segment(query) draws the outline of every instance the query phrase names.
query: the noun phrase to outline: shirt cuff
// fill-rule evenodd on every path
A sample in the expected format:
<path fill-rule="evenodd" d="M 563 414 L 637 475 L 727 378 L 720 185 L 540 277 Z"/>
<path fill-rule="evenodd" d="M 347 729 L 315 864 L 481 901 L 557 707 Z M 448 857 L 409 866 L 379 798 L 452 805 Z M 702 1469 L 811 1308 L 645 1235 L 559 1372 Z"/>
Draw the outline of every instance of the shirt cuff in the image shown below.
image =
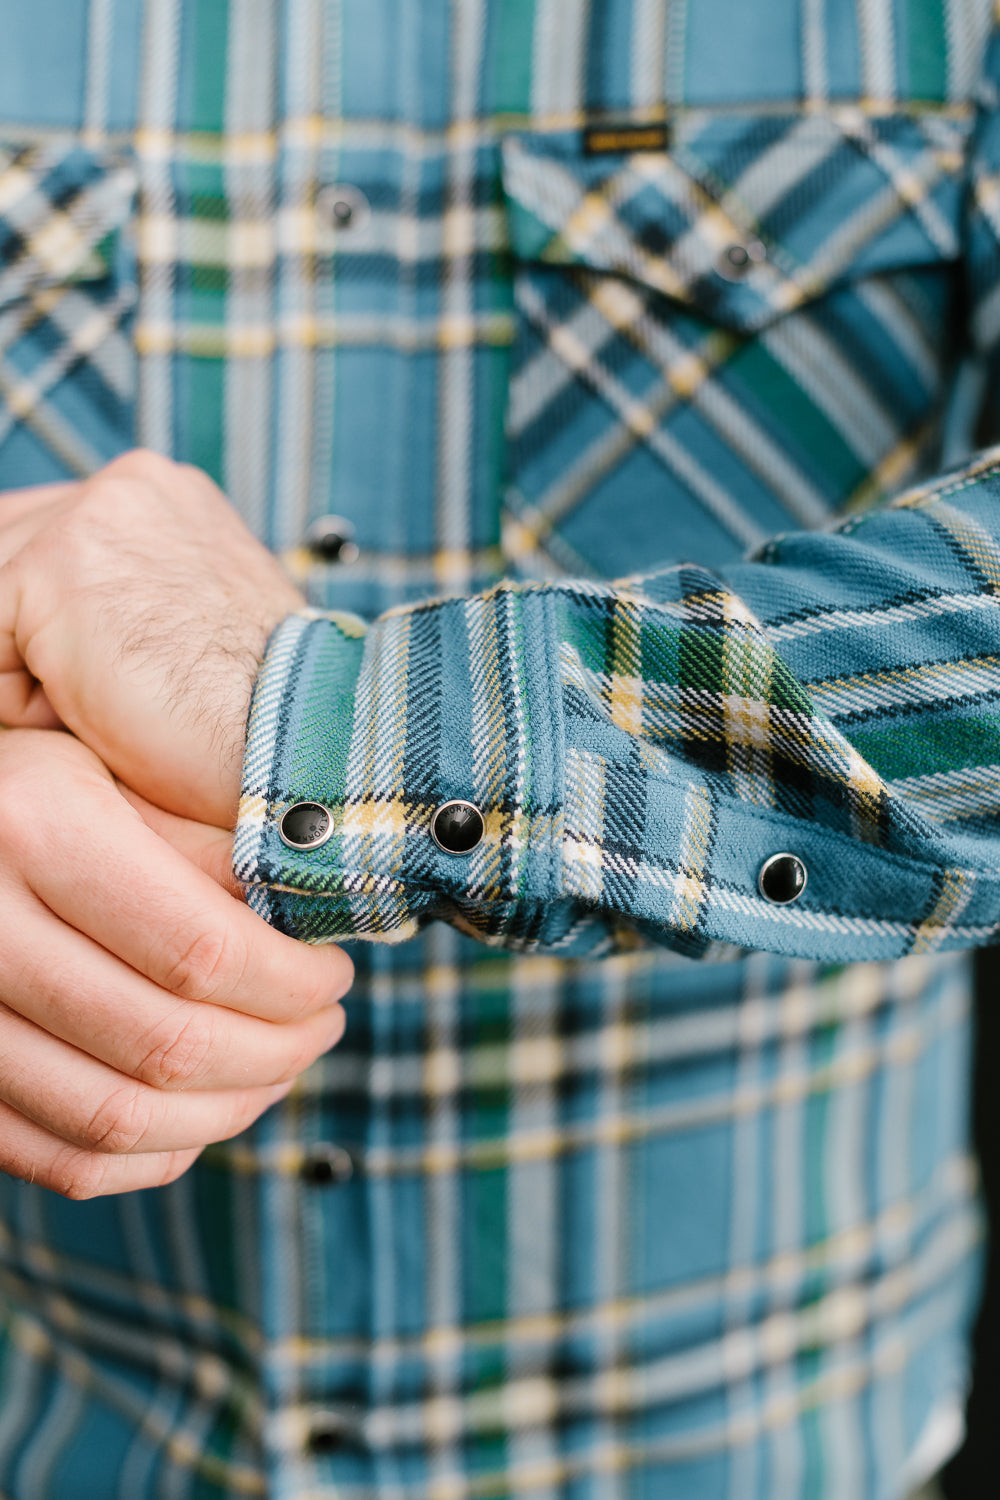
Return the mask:
<path fill-rule="evenodd" d="M 764 631 L 708 575 L 678 569 L 678 598 L 642 599 L 635 640 L 654 680 L 605 669 L 611 586 L 503 586 L 487 595 L 402 608 L 367 626 L 354 616 L 305 614 L 286 619 L 270 641 L 252 702 L 234 869 L 254 910 L 279 929 L 313 943 L 358 936 L 397 942 L 437 916 L 482 940 L 514 948 L 593 956 L 649 939 L 695 957 L 728 957 L 745 948 L 834 961 L 886 958 L 995 940 L 1000 884 L 998 870 L 957 863 L 955 842 L 896 802 L 842 734 L 816 712 L 770 649 Z M 751 661 L 750 679 L 768 685 L 762 701 L 657 682 L 688 651 L 701 680 L 724 646 Z M 469 854 L 440 850 L 430 833 L 435 810 L 452 799 L 473 802 L 483 815 L 484 837 Z M 289 848 L 279 833 L 283 814 L 302 801 L 321 804 L 329 816 L 328 837 L 310 849 Z M 801 898 L 785 906 L 768 897 L 760 872 L 782 852 L 796 856 L 809 876 Z"/>
<path fill-rule="evenodd" d="M 533 945 L 543 928 L 558 924 L 562 758 L 559 694 L 547 666 L 551 628 L 545 597 L 500 596 L 448 601 L 391 612 L 369 626 L 353 615 L 304 613 L 286 618 L 270 639 L 252 702 L 233 865 L 251 907 L 280 930 L 313 942 L 360 936 L 399 942 L 437 916 L 486 940 Z M 483 813 L 484 837 L 468 855 L 451 855 L 437 846 L 429 831 L 436 808 L 451 800 L 471 801 Z M 306 851 L 289 848 L 279 834 L 283 813 L 299 802 L 319 802 L 328 812 L 332 828 L 322 845 Z"/>

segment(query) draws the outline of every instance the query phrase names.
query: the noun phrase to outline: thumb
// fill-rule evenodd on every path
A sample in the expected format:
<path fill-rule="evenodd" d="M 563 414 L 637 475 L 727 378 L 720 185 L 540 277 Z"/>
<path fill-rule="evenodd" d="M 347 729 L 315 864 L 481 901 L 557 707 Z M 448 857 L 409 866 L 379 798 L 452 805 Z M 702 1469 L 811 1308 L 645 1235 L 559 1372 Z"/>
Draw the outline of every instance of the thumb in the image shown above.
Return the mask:
<path fill-rule="evenodd" d="M 0 622 L 0 724 L 21 728 L 60 728 L 61 720 L 51 705 L 43 687 L 26 667 L 16 640 L 16 613 L 17 589 L 4 589 L 4 617 Z M 66 482 L 0 493 L 0 568 L 10 562 L 27 542 L 71 499 L 78 487 L 76 483 Z"/>
<path fill-rule="evenodd" d="M 19 659 L 9 637 L 5 637 L 0 632 L 0 725 L 11 728 L 56 729 L 63 727 L 42 686 L 25 667 L 17 664 Z"/>
<path fill-rule="evenodd" d="M 232 874 L 233 833 L 211 825 L 190 820 L 165 811 L 141 796 L 122 783 L 116 782 L 119 792 L 138 812 L 149 828 L 234 897 L 243 901 L 245 888 Z"/>

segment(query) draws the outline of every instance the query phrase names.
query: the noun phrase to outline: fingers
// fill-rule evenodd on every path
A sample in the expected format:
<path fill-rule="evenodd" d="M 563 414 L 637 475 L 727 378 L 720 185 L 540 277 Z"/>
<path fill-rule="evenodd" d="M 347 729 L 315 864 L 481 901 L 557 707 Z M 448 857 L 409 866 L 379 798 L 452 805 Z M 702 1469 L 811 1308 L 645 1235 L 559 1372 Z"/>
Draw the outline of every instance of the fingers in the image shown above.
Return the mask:
<path fill-rule="evenodd" d="M 79 492 L 78 482 L 60 482 L 0 492 L 0 566 L 7 562 L 33 536 L 52 521 L 60 507 L 65 507 Z"/>
<path fill-rule="evenodd" d="M 354 969 L 341 949 L 303 945 L 270 928 L 143 823 L 93 756 L 88 773 L 74 762 L 73 793 L 53 808 L 51 752 L 39 776 L 24 765 L 14 785 L 9 776 L 1 780 L 0 819 L 28 885 L 52 912 L 170 994 L 278 1022 L 295 1021 L 327 1008 L 347 991 Z M 45 736 L 48 748 L 66 738 L 66 754 L 87 754 L 66 736 Z M 217 833 L 206 835 L 217 845 Z"/>
<path fill-rule="evenodd" d="M 162 1184 L 180 1175 L 205 1145 L 242 1131 L 289 1088 L 295 1077 L 342 1034 L 345 1013 L 335 1002 L 351 973 L 343 955 L 310 952 L 275 933 L 144 823 L 95 756 L 69 735 L 15 731 L 0 734 L 0 1044 L 0 1168 L 78 1198 Z M 228 837 L 205 828 L 187 833 L 207 861 L 218 860 Z M 130 960 L 138 954 L 150 972 L 138 972 Z"/>
<path fill-rule="evenodd" d="M 67 735 L 18 731 L 0 735 L 0 917 L 6 934 L 0 946 L 0 1168 L 76 1198 L 159 1185 L 179 1177 L 206 1143 L 227 1138 L 249 1126 L 343 1030 L 344 1010 L 332 1001 L 349 972 L 337 958 L 319 974 L 299 968 L 297 945 L 279 982 L 274 959 L 258 965 L 249 950 L 279 937 L 144 824 L 91 752 Z M 216 1004 L 180 993 L 193 988 L 190 955 L 201 944 L 214 945 L 211 973 L 231 1004 Z M 151 969 L 176 950 L 184 961 L 168 959 L 176 988 L 163 988 L 112 949 L 149 953 Z M 255 998 L 277 1019 L 243 1014 L 238 1007 L 243 980 L 262 985 Z M 229 969 L 227 923 L 235 919 L 238 945 L 234 968 Z M 98 936 L 83 931 L 78 911 L 84 911 Z M 218 830 L 204 830 L 218 847 Z"/>
<path fill-rule="evenodd" d="M 200 1152 L 195 1149 L 123 1156 L 91 1151 L 63 1140 L 24 1116 L 11 1106 L 0 1101 L 0 1170 L 29 1182 L 35 1182 L 72 1199 L 82 1200 L 101 1195 L 162 1186 L 176 1180 L 193 1164 Z"/>
<path fill-rule="evenodd" d="M 15 635 L 15 628 L 20 587 L 13 570 L 4 568 L 41 529 L 52 522 L 61 506 L 65 506 L 77 492 L 78 486 L 73 483 L 40 486 L 13 491 L 0 492 L 0 723 L 18 727 L 55 727 L 61 722 L 49 705 L 42 689 L 25 666 Z M 39 709 L 39 698 L 45 703 L 44 712 Z"/>
<path fill-rule="evenodd" d="M 38 1027 L 127 1076 L 162 1090 L 207 1090 L 272 1085 L 294 1078 L 340 1039 L 346 1022 L 342 1006 L 330 1004 L 296 1021 L 279 1024 L 243 1014 L 230 1008 L 181 999 L 164 991 L 85 936 L 61 921 L 31 897 L 4 913 L 16 921 L 18 944 L 0 947 L 0 1000 Z"/>
<path fill-rule="evenodd" d="M 0 670 L 0 725 L 17 728 L 56 729 L 61 727 L 61 722 L 51 705 L 43 687 L 27 670 L 16 666 L 10 670 Z M 4 644 L 0 639 L 0 656 Z"/>
<path fill-rule="evenodd" d="M 75 486 L 46 486 L 37 491 L 23 491 L 0 494 L 0 724 L 11 727 L 49 729 L 61 727 L 61 720 L 53 708 L 44 689 L 25 664 L 16 637 L 16 623 L 19 588 L 12 569 L 4 567 L 52 513 L 53 507 L 37 499 L 30 501 L 23 498 L 71 490 Z"/>
<path fill-rule="evenodd" d="M 225 1139 L 247 1128 L 267 1107 L 288 1092 L 290 1083 L 266 1087 L 173 1093 L 160 1090 L 123 1075 L 53 1037 L 5 1007 L 0 1007 L 0 1097 L 23 1115 L 64 1140 L 87 1150 L 116 1154 L 151 1153 L 201 1148 L 206 1142 Z"/>
<path fill-rule="evenodd" d="M 0 528 L 5 528 L 28 517 L 41 514 L 42 510 L 71 497 L 78 491 L 78 481 L 58 481 L 50 483 L 5 490 L 0 495 Z"/>
<path fill-rule="evenodd" d="M 150 829 L 205 873 L 218 885 L 240 901 L 244 901 L 244 887 L 234 876 L 232 870 L 233 835 L 229 832 L 164 811 L 148 801 L 119 781 L 117 787 L 121 796 L 135 808 Z"/>
<path fill-rule="evenodd" d="M 271 554 L 256 540 L 213 483 L 197 471 L 149 452 L 123 455 L 67 492 L 52 491 L 46 503 L 0 494 L 0 674 L 25 666 L 42 684 L 57 717 L 126 781 L 172 812 L 224 826 L 235 814 L 245 719 L 256 668 L 274 625 L 305 602 Z M 5 719 L 20 726 L 42 721 L 18 717 L 16 702 Z"/>

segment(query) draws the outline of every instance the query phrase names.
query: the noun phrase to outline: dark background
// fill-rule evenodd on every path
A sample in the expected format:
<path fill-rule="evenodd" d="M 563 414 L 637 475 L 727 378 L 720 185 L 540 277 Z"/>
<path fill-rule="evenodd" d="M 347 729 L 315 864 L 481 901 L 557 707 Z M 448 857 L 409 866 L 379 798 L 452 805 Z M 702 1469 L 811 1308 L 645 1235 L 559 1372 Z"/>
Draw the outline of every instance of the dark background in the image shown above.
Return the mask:
<path fill-rule="evenodd" d="M 967 1415 L 968 1430 L 965 1445 L 942 1475 L 942 1487 L 947 1500 L 1000 1500 L 1000 949 L 988 949 L 976 955 L 976 986 L 973 1109 L 974 1135 L 980 1159 L 990 1232 L 986 1263 L 985 1292 L 976 1327 L 973 1350 L 973 1381 Z"/>

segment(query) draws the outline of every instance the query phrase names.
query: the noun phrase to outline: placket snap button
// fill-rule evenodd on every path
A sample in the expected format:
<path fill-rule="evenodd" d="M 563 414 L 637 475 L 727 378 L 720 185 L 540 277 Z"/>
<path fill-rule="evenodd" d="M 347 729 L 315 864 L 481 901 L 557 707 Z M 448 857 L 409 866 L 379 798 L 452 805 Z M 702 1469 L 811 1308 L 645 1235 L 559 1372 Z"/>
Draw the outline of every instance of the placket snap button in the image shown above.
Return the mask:
<path fill-rule="evenodd" d="M 300 1168 L 300 1176 L 309 1186 L 340 1186 L 351 1180 L 355 1170 L 352 1156 L 342 1147 L 327 1143 L 317 1143 L 309 1148 L 302 1161 Z"/>
<path fill-rule="evenodd" d="M 306 1440 L 306 1445 L 310 1453 L 316 1456 L 328 1456 L 338 1451 L 347 1440 L 349 1428 L 347 1418 L 339 1413 L 330 1411 L 320 1414 L 313 1418 L 310 1424 Z"/>
<path fill-rule="evenodd" d="M 745 242 L 731 244 L 720 256 L 716 267 L 717 271 L 726 279 L 734 281 L 742 280 L 754 266 L 765 260 L 767 251 L 761 241 L 755 239 Z"/>
<path fill-rule="evenodd" d="M 325 515 L 312 522 L 306 532 L 304 540 L 306 546 L 318 560 L 329 563 L 349 564 L 357 560 L 360 551 L 354 540 L 355 529 L 351 522 L 338 515 Z"/>
<path fill-rule="evenodd" d="M 366 225 L 371 215 L 369 202 L 361 190 L 350 184 L 327 184 L 317 193 L 315 201 L 316 212 L 333 231 L 355 233 Z"/>

